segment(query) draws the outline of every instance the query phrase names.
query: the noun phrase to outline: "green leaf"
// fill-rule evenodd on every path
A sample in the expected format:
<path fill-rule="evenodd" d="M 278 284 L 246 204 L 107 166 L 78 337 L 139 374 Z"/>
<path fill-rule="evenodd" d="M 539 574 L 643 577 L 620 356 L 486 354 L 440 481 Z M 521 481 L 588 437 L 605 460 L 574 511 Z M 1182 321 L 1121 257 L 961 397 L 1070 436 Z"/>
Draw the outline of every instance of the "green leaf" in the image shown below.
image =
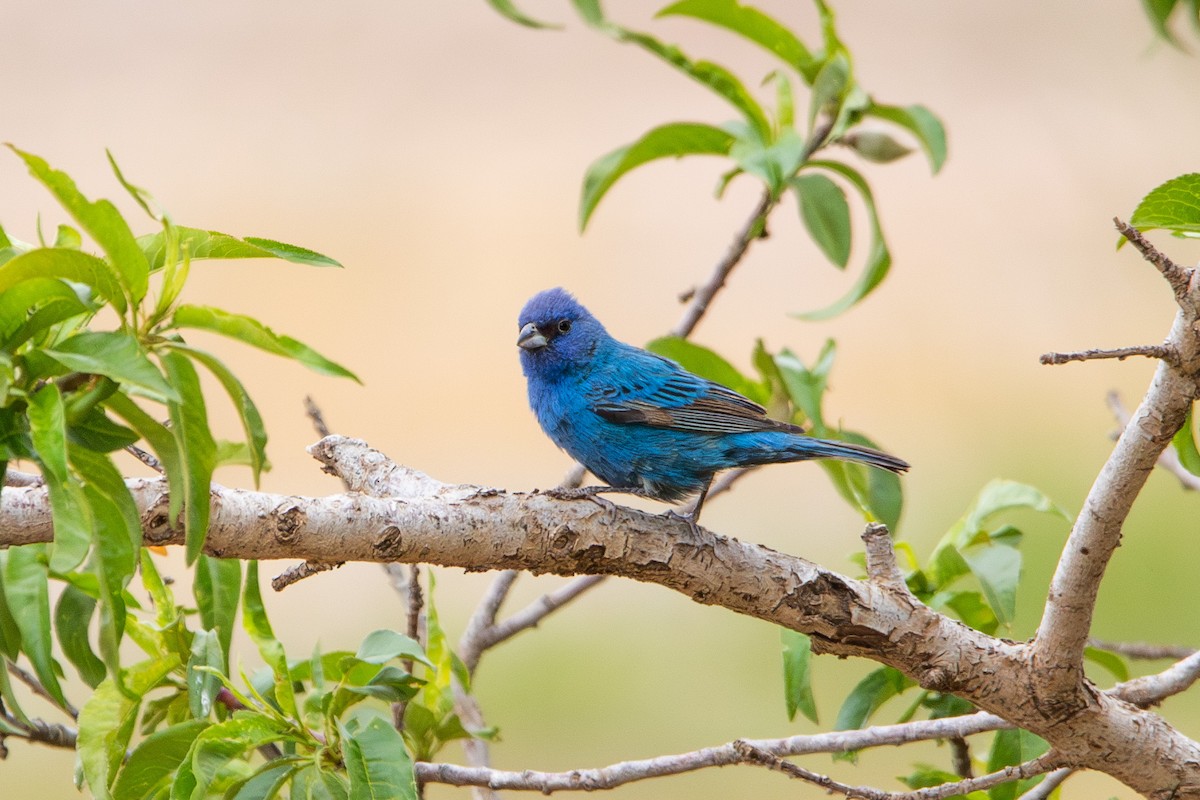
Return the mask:
<path fill-rule="evenodd" d="M 215 631 L 203 630 L 195 632 L 193 637 L 191 655 L 186 668 L 186 678 L 191 715 L 198 719 L 206 719 L 212 711 L 213 699 L 223 683 L 215 672 L 220 673 L 225 669 L 226 654 Z"/>
<path fill-rule="evenodd" d="M 0 265 L 0 296 L 24 281 L 37 278 L 47 279 L 51 278 L 62 279 L 84 284 L 94 290 L 99 296 L 112 303 L 118 313 L 124 314 L 129 306 L 120 282 L 113 268 L 105 261 L 92 255 L 75 250 L 63 248 L 38 248 L 16 256 Z"/>
<path fill-rule="evenodd" d="M 60 671 L 52 656 L 51 616 L 48 589 L 48 572 L 44 546 L 31 544 L 9 548 L 4 565 L 4 588 L 7 604 L 21 635 L 22 649 L 28 658 L 36 676 L 53 699 L 61 705 L 65 705 L 66 701 L 57 677 Z"/>
<path fill-rule="evenodd" d="M 849 730 L 862 728 L 874 713 L 888 700 L 915 686 L 915 682 L 905 676 L 894 668 L 885 667 L 873 671 L 857 684 L 843 703 L 834 726 L 834 730 Z"/>
<path fill-rule="evenodd" d="M 246 436 L 247 454 L 256 487 L 258 486 L 261 473 L 267 466 L 266 451 L 267 435 L 261 415 L 241 382 L 226 365 L 210 353 L 184 345 L 171 345 L 206 366 L 220 382 L 235 405 Z"/>
<path fill-rule="evenodd" d="M 215 781 L 228 764 L 248 751 L 266 744 L 297 738 L 292 731 L 273 718 L 256 712 L 239 711 L 233 718 L 211 726 L 200 732 L 193 743 L 187 765 L 178 771 L 172 790 L 172 797 L 204 798 L 209 796 Z"/>
<path fill-rule="evenodd" d="M 179 520 L 187 485 L 180 445 L 174 433 L 147 413 L 125 394 L 117 393 L 106 399 L 104 404 L 125 420 L 149 445 L 158 459 L 168 479 L 169 495 L 169 518 L 173 521 Z"/>
<path fill-rule="evenodd" d="M 95 689 L 106 676 L 107 672 L 104 662 L 97 657 L 90 644 L 88 628 L 95 611 L 97 601 L 73 585 L 67 585 L 61 594 L 54 610 L 54 629 L 64 656 L 76 669 L 81 679 L 91 688 Z"/>
<path fill-rule="evenodd" d="M 296 762 L 279 759 L 268 763 L 260 767 L 258 772 L 240 784 L 236 784 L 227 791 L 225 796 L 231 800 L 270 800 L 276 797 L 287 782 L 300 767 Z"/>
<path fill-rule="evenodd" d="M 201 554 L 195 565 L 195 577 L 193 589 L 203 627 L 216 633 L 220 647 L 226 658 L 222 666 L 227 671 L 228 661 L 239 600 L 242 576 L 240 561 L 233 559 L 220 559 Z"/>
<path fill-rule="evenodd" d="M 1027 731 L 1021 729 L 997 730 L 988 759 L 987 772 L 994 772 L 1009 766 L 1021 764 L 1040 756 L 1048 751 L 1049 745 L 1045 740 Z M 1013 800 L 1041 781 L 1044 776 L 1039 776 L 1035 778 L 1009 782 L 991 788 L 988 793 L 990 800 Z"/>
<path fill-rule="evenodd" d="M 50 566 L 57 572 L 71 571 L 83 561 L 91 545 L 91 527 L 82 487 L 68 469 L 65 418 L 62 396 L 57 385 L 49 382 L 29 398 L 28 415 L 31 436 L 38 464 L 47 485 L 54 524 L 54 542 L 50 552 Z"/>
<path fill-rule="evenodd" d="M 104 375 L 121 384 L 139 391 L 154 400 L 165 403 L 169 400 L 179 400 L 180 396 L 174 387 L 168 383 L 150 360 L 135 337 L 123 332 L 84 331 L 45 350 L 47 354 L 68 368 L 80 373 Z"/>
<path fill-rule="evenodd" d="M 996 479 L 987 484 L 973 503 L 965 518 L 965 531 L 969 534 L 981 530 L 998 514 L 1006 511 L 1023 508 L 1045 513 L 1050 513 L 1069 521 L 1070 516 L 1041 491 L 1030 485 L 1010 480 Z"/>
<path fill-rule="evenodd" d="M 151 797 L 157 797 L 162 788 L 169 786 L 171 776 L 187 756 L 196 738 L 210 724 L 205 720 L 190 720 L 172 726 L 148 736 L 135 748 L 122 768 L 112 789 L 113 800 L 140 800 Z"/>
<path fill-rule="evenodd" d="M 755 8 L 741 4 L 735 0 L 681 0 L 659 11 L 656 16 L 687 16 L 702 20 L 734 32 L 763 47 L 801 74 L 809 84 L 815 77 L 819 64 L 804 44 L 787 28 L 771 17 Z"/>
<path fill-rule="evenodd" d="M 769 399 L 763 385 L 745 376 L 722 357 L 712 350 L 676 336 L 667 336 L 653 340 L 646 345 L 647 350 L 677 362 L 686 369 L 698 375 L 735 391 L 757 402 L 764 402 Z"/>
<path fill-rule="evenodd" d="M 579 220 L 580 229 L 584 230 L 599 203 L 611 187 L 624 175 L 640 165 L 658 159 L 670 157 L 678 158 L 689 155 L 727 155 L 734 142 L 734 136 L 725 130 L 702 123 L 671 123 L 654 128 L 632 143 L 617 149 L 598 159 L 589 167 L 583 181 Z"/>
<path fill-rule="evenodd" d="M 144 694 L 157 686 L 181 664 L 174 654 L 144 661 L 123 672 L 123 689 L 112 676 L 105 679 L 80 710 L 77 750 L 84 778 L 95 800 L 108 800 L 119 767 L 125 758 Z"/>
<path fill-rule="evenodd" d="M 818 722 L 817 710 L 811 684 L 811 641 L 807 635 L 781 627 L 781 635 L 783 646 L 783 658 L 785 695 L 788 719 L 793 720 L 798 711 L 814 723 Z"/>
<path fill-rule="evenodd" d="M 402 736 L 392 725 L 377 717 L 371 717 L 360 726 L 353 723 L 343 726 L 343 756 L 349 778 L 349 800 L 416 800 L 419 796 L 411 757 L 405 747 Z"/>
<path fill-rule="evenodd" d="M 0 293 L 0 345 L 10 352 L 27 340 L 47 330 L 53 325 L 75 316 L 91 313 L 91 309 L 64 281 L 54 278 L 28 278 Z"/>
<path fill-rule="evenodd" d="M 340 263 L 333 259 L 305 248 L 269 239 L 254 237 L 239 238 L 219 232 L 179 226 L 173 226 L 179 237 L 179 248 L 185 248 L 191 259 L 221 259 L 274 258 L 304 265 L 342 267 Z M 167 236 L 165 231 L 137 238 L 137 243 L 144 252 L 152 270 L 161 269 L 167 261 Z"/>
<path fill-rule="evenodd" d="M 1194 475 L 1200 475 L 1200 452 L 1197 448 L 1193 420 L 1193 409 L 1189 408 L 1184 423 L 1173 438 L 1172 443 L 1179 459 L 1184 468 Z"/>
<path fill-rule="evenodd" d="M 1124 658 L 1119 654 L 1091 646 L 1085 648 L 1084 658 L 1096 664 L 1106 670 L 1119 682 L 1129 681 L 1130 677 L 1128 664 Z"/>
<path fill-rule="evenodd" d="M 890 163 L 906 156 L 912 152 L 911 148 L 904 146 L 887 133 L 876 131 L 862 131 L 851 136 L 844 137 L 843 141 L 865 160 L 875 163 Z"/>
<path fill-rule="evenodd" d="M 131 303 L 136 305 L 145 295 L 148 288 L 149 265 L 127 224 L 116 208 L 107 199 L 91 202 L 79 192 L 73 180 L 65 173 L 51 168 L 44 159 L 9 145 L 12 150 L 23 159 L 33 175 L 48 188 L 60 203 L 105 252 L 116 271 Z"/>
<path fill-rule="evenodd" d="M 955 591 L 941 601 L 931 602 L 932 606 L 943 605 L 953 611 L 964 623 L 973 628 L 990 635 L 995 633 L 1000 624 L 996 615 L 979 592 L 970 590 Z"/>
<path fill-rule="evenodd" d="M 947 156 L 947 146 L 945 130 L 940 120 L 923 105 L 895 106 L 872 103 L 865 111 L 868 115 L 891 122 L 906 129 L 913 134 L 926 154 L 934 174 L 938 173 L 944 164 Z"/>
<path fill-rule="evenodd" d="M 845 268 L 849 258 L 851 245 L 851 224 L 849 207 L 843 190 L 831 180 L 820 174 L 799 175 L 789 182 L 798 202 L 802 219 L 811 237 L 834 265 Z"/>
<path fill-rule="evenodd" d="M 828 435 L 829 431 L 823 419 L 822 402 L 828 383 L 828 376 L 836 356 L 836 342 L 828 338 L 823 345 L 814 365 L 810 370 L 792 351 L 786 349 L 773 358 L 773 360 L 789 398 L 813 425 L 813 434 L 820 436 Z"/>
<path fill-rule="evenodd" d="M 9 605 L 5 588 L 5 579 L 7 555 L 7 551 L 0 550 L 0 654 L 9 660 L 14 661 L 18 658 L 21 647 L 21 636 L 20 629 Z M 7 674 L 5 670 L 0 669 L 0 674 Z"/>
<path fill-rule="evenodd" d="M 559 29 L 560 25 L 538 21 L 520 11 L 511 0 L 487 0 L 489 5 L 500 14 L 511 21 L 523 26 L 538 29 Z"/>
<path fill-rule="evenodd" d="M 830 477 L 839 493 L 847 502 L 864 513 L 866 520 L 882 522 L 894 533 L 898 529 L 903 497 L 899 476 L 890 472 L 869 468 L 861 464 L 823 458 L 818 463 Z M 834 439 L 880 449 L 875 442 L 859 433 L 843 429 L 826 435 Z"/>
<path fill-rule="evenodd" d="M 1178 0 L 1142 0 L 1142 5 L 1157 35 L 1174 46 L 1181 47 L 1180 43 L 1168 25 L 1169 18 L 1178 4 Z"/>
<path fill-rule="evenodd" d="M 1169 180 L 1154 189 L 1143 198 L 1131 216 L 1129 224 L 1141 231 L 1164 229 L 1178 235 L 1200 236 L 1200 173 L 1190 173 Z"/>
<path fill-rule="evenodd" d="M 704 61 L 692 61 L 677 47 L 665 44 L 650 35 L 633 31 L 617 25 L 604 17 L 598 2 L 594 0 L 575 0 L 576 9 L 588 24 L 618 41 L 633 44 L 659 57 L 693 79 L 708 87 L 732 105 L 758 134 L 761 141 L 769 141 L 772 132 L 770 123 L 761 107 L 738 78 L 721 65 Z"/>
<path fill-rule="evenodd" d="M 784 130 L 773 140 L 765 143 L 752 133 L 738 137 L 728 153 L 746 173 L 754 175 L 764 181 L 774 197 L 778 197 L 786 188 L 788 181 L 793 177 L 804 161 L 806 150 L 805 143 L 795 131 L 789 128 Z"/>
<path fill-rule="evenodd" d="M 841 314 L 865 298 L 886 276 L 891 266 L 891 256 L 885 241 L 873 195 L 864 178 L 855 170 L 839 162 L 825 161 L 810 161 L 807 166 L 833 172 L 844 178 L 858 190 L 864 201 L 868 215 L 871 233 L 871 241 L 861 276 L 847 294 L 831 305 L 817 311 L 793 314 L 798 318 L 811 321 L 827 319 Z"/>
<path fill-rule="evenodd" d="M 353 676 L 347 675 L 348 682 L 340 688 L 347 692 L 374 698 L 390 703 L 407 701 L 415 695 L 422 680 L 397 667 L 389 666 L 379 668 L 375 665 L 368 665 L 378 671 L 363 685 L 352 685 L 348 680 Z M 350 703 L 343 703 L 343 708 L 348 707 Z"/>
<path fill-rule="evenodd" d="M 961 551 L 961 555 L 979 582 L 988 602 L 999 621 L 1004 624 L 1011 624 L 1015 616 L 1016 594 L 1021 572 L 1022 560 L 1020 551 L 1012 547 L 998 546 L 988 546 L 980 548 L 973 548 Z"/>
<path fill-rule="evenodd" d="M 411 638 L 390 629 L 380 629 L 372 632 L 365 637 L 354 657 L 369 664 L 384 664 L 396 658 L 419 661 L 433 667 L 420 644 Z"/>
<path fill-rule="evenodd" d="M 171 382 L 184 402 L 169 402 L 168 407 L 174 436 L 182 456 L 185 501 L 184 506 L 187 563 L 194 563 L 202 550 L 211 510 L 211 480 L 216 461 L 216 445 L 208 425 L 206 407 L 196 370 L 185 356 L 177 352 L 168 350 L 160 353 L 160 358 Z"/>
<path fill-rule="evenodd" d="M 70 443 L 96 452 L 107 453 L 122 449 L 139 441 L 139 436 L 129 428 L 114 422 L 99 408 L 92 408 L 80 419 L 71 423 L 68 428 L 68 436 Z"/>
<path fill-rule="evenodd" d="M 207 306 L 181 305 L 174 311 L 174 326 L 209 331 L 233 338 L 268 352 L 294 359 L 318 373 L 338 377 L 345 377 L 360 382 L 355 375 L 343 367 L 325 358 L 304 344 L 285 335 L 277 334 L 257 320 L 247 316 L 235 314 Z"/>
<path fill-rule="evenodd" d="M 263 604 L 258 584 L 258 561 L 249 561 L 247 565 L 243 598 L 243 626 L 256 645 L 264 661 L 271 669 L 275 678 L 276 699 L 283 714 L 292 719 L 300 719 L 285 651 L 281 643 L 275 638 Z"/>

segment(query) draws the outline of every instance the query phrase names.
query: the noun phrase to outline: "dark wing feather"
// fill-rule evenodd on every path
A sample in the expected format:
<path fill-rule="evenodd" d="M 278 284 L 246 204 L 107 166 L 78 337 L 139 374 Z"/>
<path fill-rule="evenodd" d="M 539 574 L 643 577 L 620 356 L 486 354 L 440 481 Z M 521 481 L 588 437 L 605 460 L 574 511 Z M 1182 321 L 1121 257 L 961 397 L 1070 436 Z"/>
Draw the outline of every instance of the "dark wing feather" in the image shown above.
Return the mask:
<path fill-rule="evenodd" d="M 769 418 L 764 408 L 732 390 L 685 371 L 673 362 L 641 351 L 637 372 L 627 369 L 612 370 L 606 373 L 602 389 L 593 393 L 593 411 L 608 421 L 621 424 L 636 424 L 714 434 L 738 433 L 777 430 L 802 431 L 797 427 Z M 627 361 L 621 367 L 631 366 Z"/>

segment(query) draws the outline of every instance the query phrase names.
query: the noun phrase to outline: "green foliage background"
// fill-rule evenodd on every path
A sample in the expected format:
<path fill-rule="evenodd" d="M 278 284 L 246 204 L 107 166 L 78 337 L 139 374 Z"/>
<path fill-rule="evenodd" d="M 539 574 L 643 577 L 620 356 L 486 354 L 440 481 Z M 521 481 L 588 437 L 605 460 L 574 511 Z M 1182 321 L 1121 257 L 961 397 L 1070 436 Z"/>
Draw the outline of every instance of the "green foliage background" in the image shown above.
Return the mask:
<path fill-rule="evenodd" d="M 562 5 L 528 8 L 569 22 L 568 33 L 527 33 L 477 5 L 405 7 L 397 4 L 160 7 L 135 16 L 103 2 L 56 21 L 36 4 L 13 4 L 8 18 L 21 35 L 0 55 L 0 86 L 7 101 L 0 136 L 48 157 L 93 195 L 116 197 L 101 154 L 105 146 L 182 221 L 242 236 L 259 233 L 327 252 L 349 267 L 336 273 L 263 262 L 195 265 L 196 302 L 251 312 L 358 372 L 367 389 L 311 375 L 255 352 L 227 354 L 261 408 L 272 437 L 267 490 L 314 493 L 338 490 L 301 453 L 313 436 L 299 402 L 314 393 L 332 425 L 442 479 L 522 487 L 554 483 L 566 466 L 527 414 L 513 346 L 515 313 L 527 295 L 550 284 L 567 284 L 624 339 L 648 342 L 675 323 L 674 295 L 705 276 L 757 199 L 751 182 L 733 182 L 720 204 L 712 200 L 713 164 L 658 162 L 622 179 L 577 239 L 575 212 L 581 174 L 597 156 L 669 119 L 724 119 L 727 112 L 703 89 L 638 52 L 585 31 Z M 895 260 L 892 278 L 860 308 L 835 321 L 809 325 L 785 317 L 836 301 L 855 278 L 830 269 L 798 225 L 775 225 L 696 335 L 747 371 L 755 338 L 814 361 L 826 337 L 838 338 L 839 360 L 825 416 L 851 420 L 913 463 L 903 532 L 925 555 L 993 475 L 1033 483 L 1073 511 L 1107 450 L 1104 391 L 1117 386 L 1133 404 L 1151 368 L 1137 362 L 1044 368 L 1035 359 L 1043 350 L 1159 341 L 1172 309 L 1158 278 L 1128 250 L 1114 255 L 1109 222 L 1162 180 L 1194 170 L 1196 61 L 1156 44 L 1134 3 L 1101 17 L 1064 2 L 1010 10 L 927 2 L 886 9 L 872 3 L 839 5 L 843 36 L 855 47 L 857 75 L 882 97 L 926 102 L 949 124 L 954 154 L 936 181 L 918 157 L 870 173 Z M 488 656 L 477 687 L 489 718 L 503 729 L 496 764 L 559 770 L 810 728 L 782 713 L 777 632 L 640 586 L 615 582 L 542 628 Z M 1104 591 L 1098 634 L 1195 643 L 1195 621 L 1165 610 L 1190 603 L 1195 504 L 1161 475 L 1152 481 Z M 847 569 L 860 524 L 814 468 L 798 465 L 761 474 L 706 511 L 706 524 Z M 352 649 L 372 629 L 403 624 L 382 574 L 355 565 L 267 598 L 278 637 L 303 654 L 317 634 L 326 649 Z M 64 220 L 13 157 L 0 164 L 0 218 L 13 236 L 34 240 L 32 209 L 48 233 Z M 1024 517 L 1027 584 L 1016 609 L 1015 635 L 1030 634 L 1063 525 Z M 623 797 L 722 796 L 737 786 L 764 798 L 795 791 L 776 776 L 730 771 L 623 790 Z M 683 19 L 657 23 L 691 53 L 761 74 L 775 67 L 770 57 Z M 68 758 L 15 745 L 1 776 L 31 786 L 53 772 L 68 797 Z M 441 617 L 454 637 L 486 578 L 440 575 Z M 844 695 L 872 665 L 817 660 L 816 698 Z M 854 780 L 907 772 L 912 753 L 866 755 Z M 645 30 L 645 3 L 611 3 L 609 13 Z M 762 6 L 802 26 L 809 11 L 781 2 Z M 216 422 L 232 437 L 239 422 L 213 402 Z M 218 481 L 250 485 L 244 470 L 218 473 Z M 1196 248 L 1162 238 L 1183 263 Z M 516 602 L 554 584 L 527 580 Z M 1183 714 L 1196 702 L 1183 698 L 1166 708 Z"/>

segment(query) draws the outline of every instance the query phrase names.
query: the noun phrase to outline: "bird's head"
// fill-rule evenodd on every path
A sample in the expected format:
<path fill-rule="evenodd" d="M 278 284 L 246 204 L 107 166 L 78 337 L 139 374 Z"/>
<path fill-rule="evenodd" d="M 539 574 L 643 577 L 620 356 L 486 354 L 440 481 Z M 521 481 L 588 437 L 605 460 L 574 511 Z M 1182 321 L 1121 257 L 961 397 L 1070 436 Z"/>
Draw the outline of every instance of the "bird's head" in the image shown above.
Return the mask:
<path fill-rule="evenodd" d="M 592 358 L 597 346 L 608 336 L 604 328 L 572 295 L 562 288 L 553 288 L 535 295 L 527 302 L 519 316 L 520 329 L 517 344 L 521 349 L 520 355 L 523 369 L 527 377 L 550 377 L 576 365 L 588 362 Z"/>

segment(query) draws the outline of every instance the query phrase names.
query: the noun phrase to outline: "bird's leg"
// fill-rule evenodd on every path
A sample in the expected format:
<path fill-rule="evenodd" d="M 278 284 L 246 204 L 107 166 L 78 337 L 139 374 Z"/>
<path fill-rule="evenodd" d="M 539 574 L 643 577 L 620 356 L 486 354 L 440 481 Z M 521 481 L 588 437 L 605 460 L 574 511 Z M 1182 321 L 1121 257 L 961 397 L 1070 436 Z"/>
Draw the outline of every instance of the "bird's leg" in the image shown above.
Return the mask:
<path fill-rule="evenodd" d="M 699 517 L 705 500 L 713 479 L 711 475 L 702 488 L 690 512 L 686 514 L 682 514 L 672 511 L 667 512 L 668 516 L 673 516 L 679 518 L 687 524 L 693 539 L 700 538 L 698 522 Z"/>

